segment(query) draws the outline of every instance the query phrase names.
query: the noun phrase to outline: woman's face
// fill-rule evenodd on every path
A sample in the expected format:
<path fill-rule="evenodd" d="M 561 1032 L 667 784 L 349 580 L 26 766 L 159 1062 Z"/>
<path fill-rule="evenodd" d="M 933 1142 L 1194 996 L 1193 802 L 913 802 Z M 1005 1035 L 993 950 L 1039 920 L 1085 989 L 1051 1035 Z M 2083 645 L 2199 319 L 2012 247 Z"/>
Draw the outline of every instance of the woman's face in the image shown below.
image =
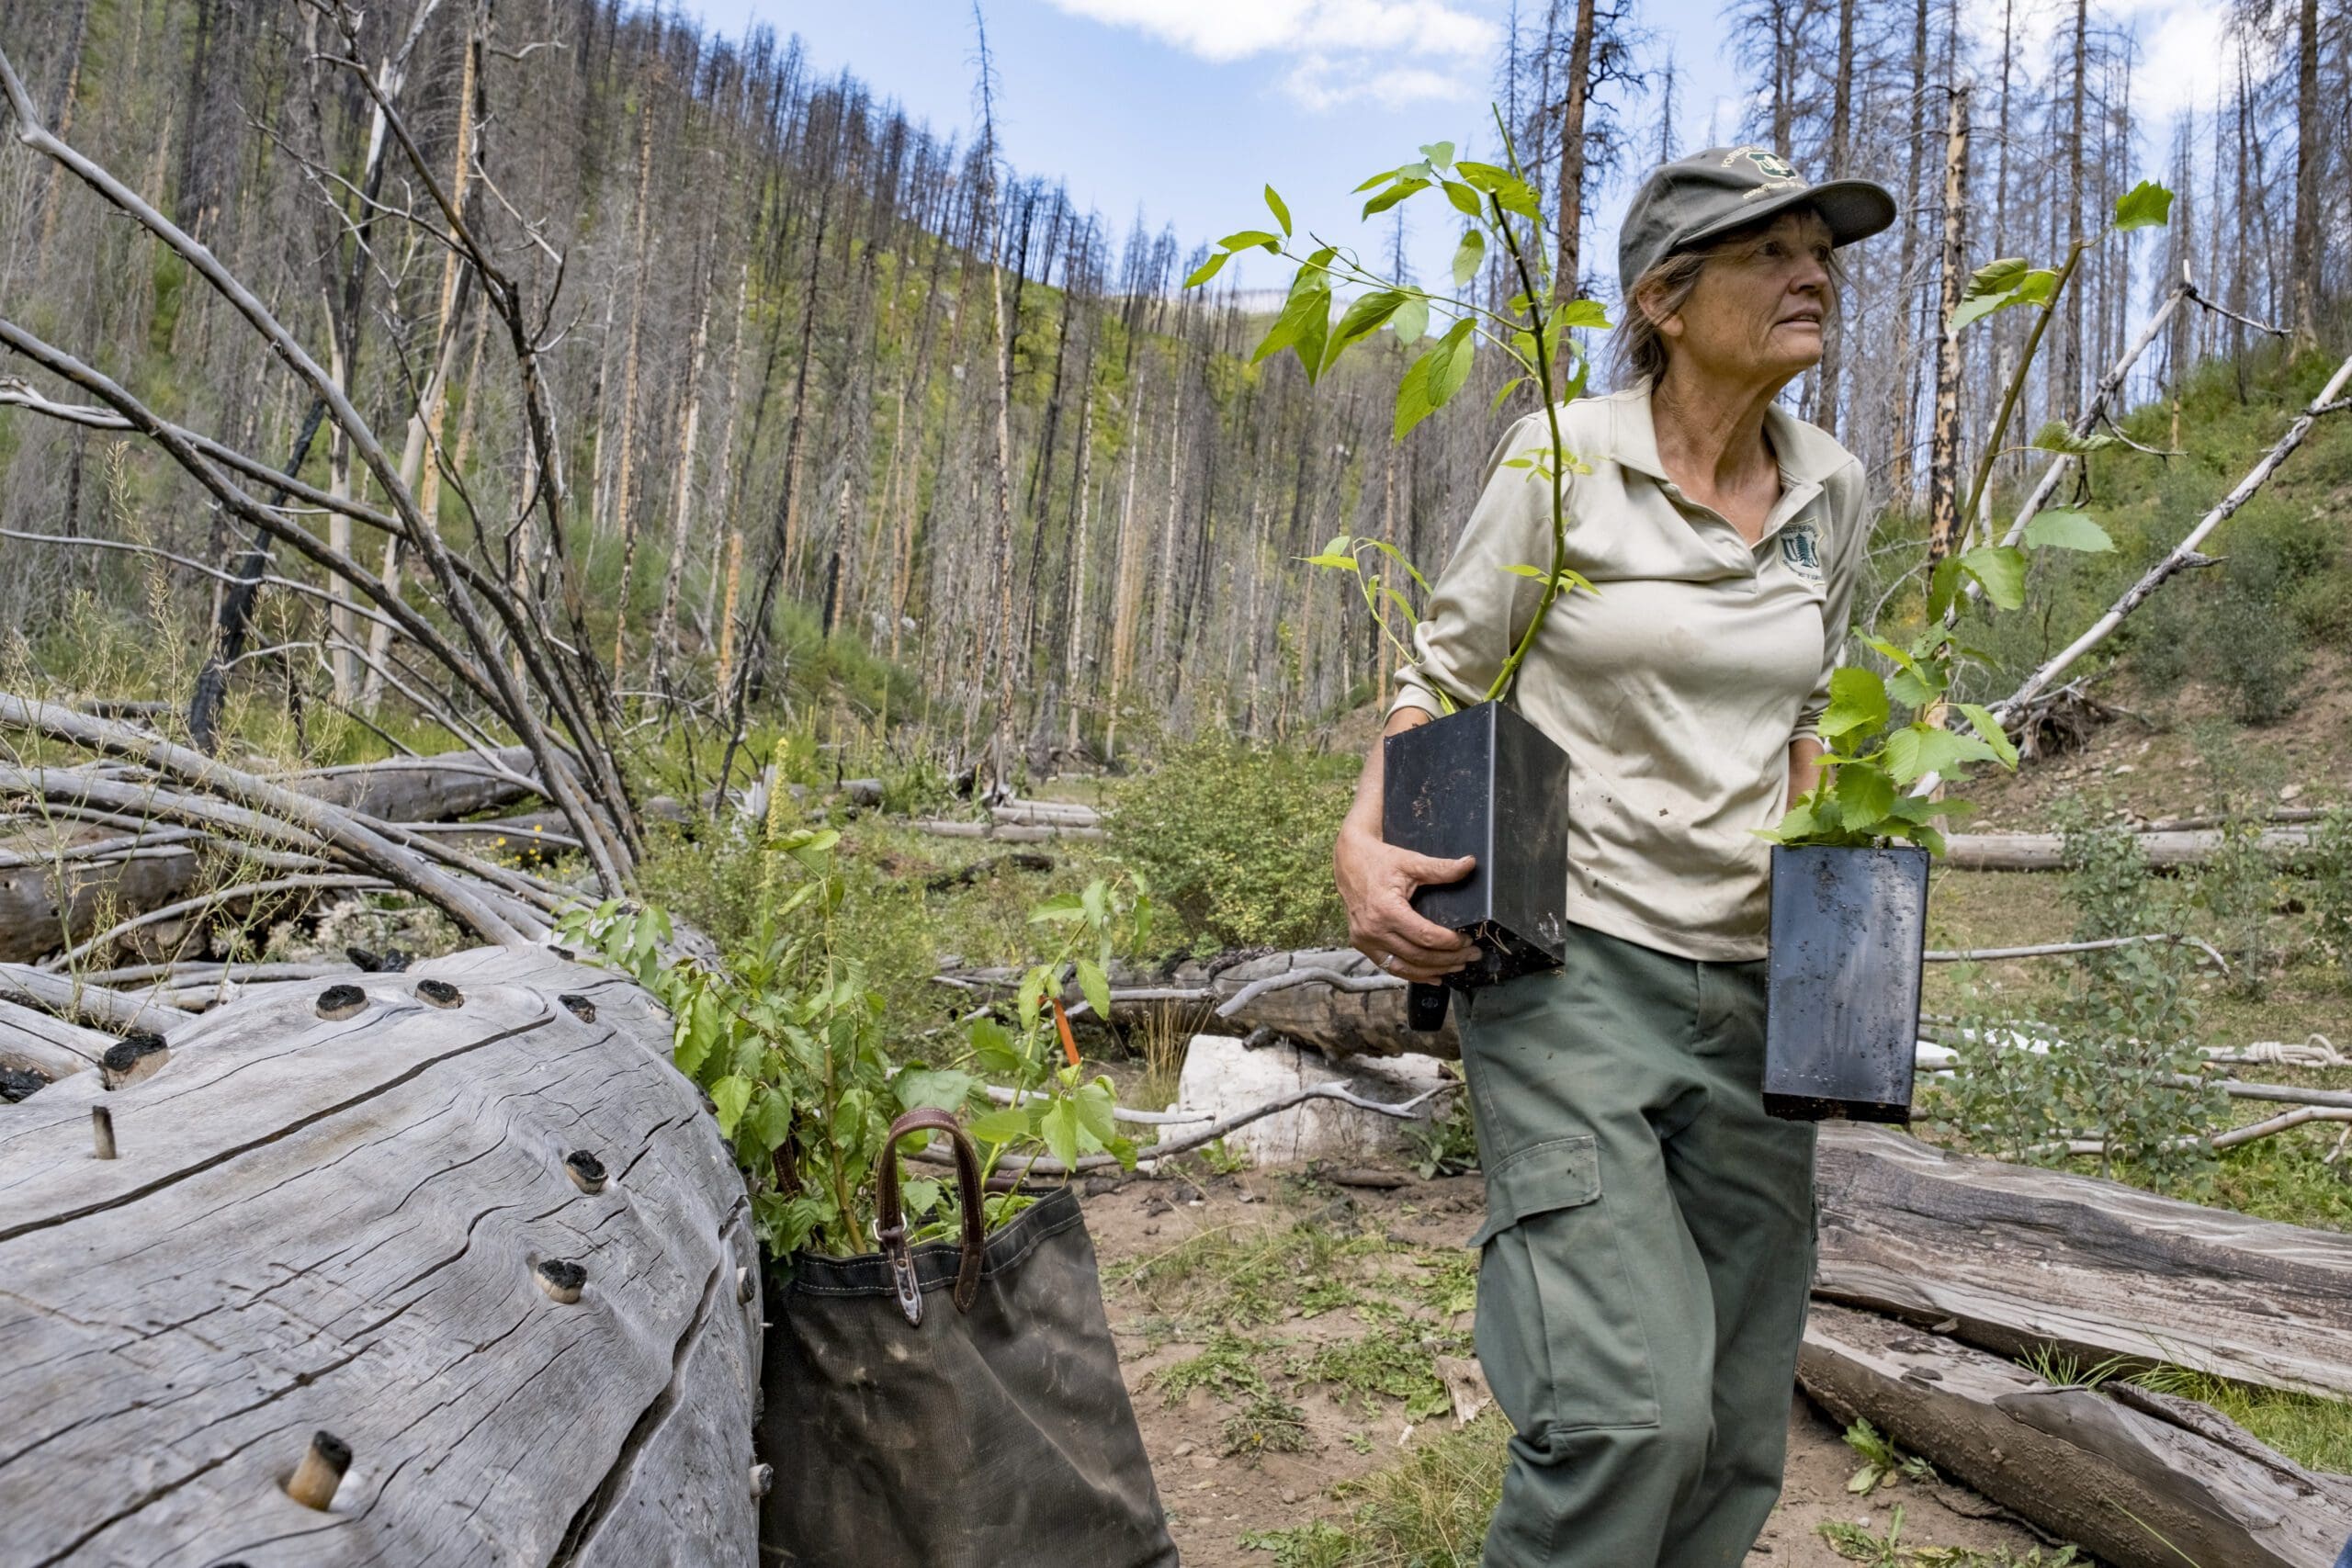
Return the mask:
<path fill-rule="evenodd" d="M 1680 310 L 1658 324 L 1673 355 L 1688 355 L 1693 368 L 1736 380 L 1787 380 L 1815 365 L 1822 356 L 1824 324 L 1831 301 L 1831 236 L 1826 222 L 1809 209 L 1787 211 L 1744 241 L 1735 243 L 1710 258 Z"/>

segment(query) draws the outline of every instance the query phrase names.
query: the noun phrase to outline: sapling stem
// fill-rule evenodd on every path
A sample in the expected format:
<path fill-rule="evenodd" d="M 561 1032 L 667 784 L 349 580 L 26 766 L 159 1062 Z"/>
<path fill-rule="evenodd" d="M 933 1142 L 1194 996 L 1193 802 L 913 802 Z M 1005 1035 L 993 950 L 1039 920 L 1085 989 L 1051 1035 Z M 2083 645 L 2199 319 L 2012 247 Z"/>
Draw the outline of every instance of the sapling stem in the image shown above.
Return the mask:
<path fill-rule="evenodd" d="M 1553 553 L 1544 588 L 1529 625 L 1488 689 L 1488 700 L 1508 700 L 1514 691 L 1518 674 L 1560 590 L 1565 561 L 1564 447 L 1546 345 L 1546 321 L 1544 306 L 1498 194 L 1490 192 L 1487 197 L 1528 300 L 1538 385 L 1552 441 L 1548 468 L 1551 486 Z M 1497 108 L 1490 105 L 1514 174 L 1524 179 L 1508 128 Z"/>
<path fill-rule="evenodd" d="M 2001 454 L 2001 443 L 2018 401 L 2027 375 L 2036 357 L 2040 344 L 2081 257 L 2094 241 L 2081 238 L 2075 240 L 2029 336 L 1997 412 L 1996 421 L 1973 479 L 1966 502 L 1958 514 L 1961 518 L 1973 520 L 1996 460 Z"/>

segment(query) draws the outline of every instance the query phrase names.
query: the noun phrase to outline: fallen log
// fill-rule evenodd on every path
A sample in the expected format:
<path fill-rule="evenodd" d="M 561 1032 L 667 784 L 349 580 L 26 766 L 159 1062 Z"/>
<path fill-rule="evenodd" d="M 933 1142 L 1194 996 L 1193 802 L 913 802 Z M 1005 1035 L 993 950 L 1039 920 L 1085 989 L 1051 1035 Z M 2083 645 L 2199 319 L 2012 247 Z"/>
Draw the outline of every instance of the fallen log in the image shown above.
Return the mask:
<path fill-rule="evenodd" d="M 543 948 L 475 950 L 398 974 L 353 976 L 356 1010 L 322 1017 L 318 985 L 280 986 L 170 1029 L 161 1070 L 111 1093 L 77 1073 L 0 1116 L 0 1403 L 13 1423 L 0 1454 L 10 1562 L 111 1562 L 164 1554 L 193 1563 L 751 1562 L 755 1556 L 751 1394 L 758 1383 L 759 1269 L 741 1181 L 695 1089 L 669 1063 L 670 1024 L 639 989 L 611 972 L 568 964 Z M 611 1175 L 591 1194 L 565 1174 L 571 1151 L 592 1153 Z M 92 1110 L 108 1111 L 117 1157 L 93 1159 Z M 313 1509 L 288 1493 L 297 1461 L 330 1501 Z M 456 987 L 454 1004 L 427 1005 L 421 978 Z M 567 994 L 593 1002 L 591 1021 L 563 1004 Z"/>
<path fill-rule="evenodd" d="M 67 976 L 53 974 L 17 964 L 0 963 L 0 998 L 117 1034 L 143 1031 L 159 1031 L 180 1019 L 174 1010 L 145 997 L 114 990 Z"/>
<path fill-rule="evenodd" d="M 2306 1471 L 2201 1404 L 2115 1383 L 2097 1388 L 2054 1386 L 2008 1360 L 1871 1314 L 1816 1304 L 1800 1350 L 1799 1381 L 1805 1393 L 1842 1422 L 1867 1418 L 1901 1447 L 1927 1458 L 1939 1471 L 2118 1568 L 2332 1568 L 2352 1529 L 2352 1480 Z"/>
<path fill-rule="evenodd" d="M 51 1081 L 94 1066 L 116 1037 L 74 1024 L 0 997 L 0 1067 L 30 1072 Z"/>
<path fill-rule="evenodd" d="M 989 807 L 992 819 L 998 823 L 1092 828 L 1103 826 L 1097 808 L 1081 804 L 1039 800 L 1017 800 Z"/>
<path fill-rule="evenodd" d="M 1017 842 L 1043 842 L 1057 838 L 1101 839 L 1108 836 L 1101 828 L 1080 825 L 1052 825 L 1035 823 L 977 822 L 944 819 L 915 819 L 910 824 L 915 830 L 933 836 Z"/>
<path fill-rule="evenodd" d="M 418 758 L 394 758 L 364 763 L 309 769 L 277 776 L 277 781 L 304 795 L 369 816 L 397 821 L 444 821 L 503 807 L 537 795 L 530 753 L 525 747 L 506 747 L 491 753 L 491 761 L 464 750 Z"/>
<path fill-rule="evenodd" d="M 1979 834 L 1947 834 L 1944 864 L 1957 869 L 1981 871 L 2055 871 L 2063 869 L 2063 840 L 2060 835 L 2027 833 Z M 2214 829 L 2145 830 L 2135 835 L 2153 867 L 2174 868 L 2200 864 L 2222 845 L 2223 834 Z M 2265 829 L 2259 835 L 2260 847 L 2274 856 L 2289 860 L 2308 851 L 2312 833 L 2307 829 L 2288 827 Z"/>
<path fill-rule="evenodd" d="M 1959 1338 L 2008 1356 L 2052 1345 L 2093 1363 L 2111 1357 L 2173 1364 L 2264 1386 L 2352 1398 L 2352 1235 L 2308 1230 L 2150 1194 L 2098 1178 L 1945 1153 L 1894 1130 L 1830 1123 L 1822 1127 L 1815 1174 L 1820 1219 L 1815 1296 L 1927 1323 L 1950 1323 Z"/>
<path fill-rule="evenodd" d="M 220 840 L 200 829 L 150 824 L 142 831 L 58 814 L 41 821 L 43 807 L 34 806 L 28 820 L 0 837 L 0 962 L 33 962 L 96 933 L 103 925 L 148 913 L 187 897 L 200 881 L 202 852 Z M 513 778 L 495 773 L 469 751 L 423 759 L 405 758 L 287 775 L 277 782 L 307 796 L 383 820 L 407 824 L 441 823 L 514 801 L 527 794 Z M 454 849 L 537 862 L 553 849 L 578 849 L 559 813 L 539 812 L 497 820 L 427 829 Z M 288 853 L 275 868 L 281 871 L 321 869 Z M 497 753 L 504 763 L 527 761 L 519 748 Z M 141 824 L 135 792 L 126 821 Z M 242 845 L 247 858 L 265 858 Z"/>
<path fill-rule="evenodd" d="M 1122 1027 L 1142 1027 L 1162 1008 L 1192 1008 L 1212 1015 L 1195 1031 L 1246 1035 L 1261 1027 L 1331 1055 L 1422 1054 L 1458 1059 L 1459 1040 L 1452 1007 L 1440 1032 L 1415 1034 L 1407 1025 L 1404 982 L 1383 973 L 1359 952 L 1342 949 L 1272 953 L 1238 961 L 1186 962 L 1163 976 L 1122 967 L 1112 971 L 1112 1022 Z M 1024 972 L 1007 968 L 957 968 L 934 975 L 935 982 L 980 995 L 1012 995 Z M 1074 978 L 1062 998 L 1074 1017 L 1084 1015 Z"/>

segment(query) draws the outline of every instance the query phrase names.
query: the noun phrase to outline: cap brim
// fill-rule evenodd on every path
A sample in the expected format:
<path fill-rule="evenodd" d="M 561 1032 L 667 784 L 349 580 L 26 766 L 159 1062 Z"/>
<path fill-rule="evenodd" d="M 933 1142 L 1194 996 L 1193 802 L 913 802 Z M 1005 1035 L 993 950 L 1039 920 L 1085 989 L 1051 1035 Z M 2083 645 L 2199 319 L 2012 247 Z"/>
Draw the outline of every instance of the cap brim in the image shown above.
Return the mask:
<path fill-rule="evenodd" d="M 1673 249 L 1680 252 L 1725 233 L 1758 223 L 1790 209 L 1809 207 L 1818 212 L 1830 231 L 1833 247 L 1841 247 L 1890 228 L 1899 213 L 1895 199 L 1886 188 L 1870 180 L 1849 179 L 1829 181 L 1817 185 L 1772 194 L 1684 238 Z"/>

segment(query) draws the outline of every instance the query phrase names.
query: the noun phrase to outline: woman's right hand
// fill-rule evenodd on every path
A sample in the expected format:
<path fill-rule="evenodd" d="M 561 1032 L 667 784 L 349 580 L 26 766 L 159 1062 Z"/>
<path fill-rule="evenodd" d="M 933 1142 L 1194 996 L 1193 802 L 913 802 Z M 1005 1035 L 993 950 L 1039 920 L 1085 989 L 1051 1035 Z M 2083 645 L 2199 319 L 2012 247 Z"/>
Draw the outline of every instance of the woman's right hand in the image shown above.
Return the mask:
<path fill-rule="evenodd" d="M 1472 941 L 1416 913 L 1409 901 L 1418 886 L 1458 882 L 1476 869 L 1476 856 L 1439 859 L 1391 845 L 1352 822 L 1340 832 L 1334 850 L 1335 879 L 1349 917 L 1351 944 L 1390 973 L 1411 982 L 1436 983 L 1475 960 L 1478 950 Z"/>

